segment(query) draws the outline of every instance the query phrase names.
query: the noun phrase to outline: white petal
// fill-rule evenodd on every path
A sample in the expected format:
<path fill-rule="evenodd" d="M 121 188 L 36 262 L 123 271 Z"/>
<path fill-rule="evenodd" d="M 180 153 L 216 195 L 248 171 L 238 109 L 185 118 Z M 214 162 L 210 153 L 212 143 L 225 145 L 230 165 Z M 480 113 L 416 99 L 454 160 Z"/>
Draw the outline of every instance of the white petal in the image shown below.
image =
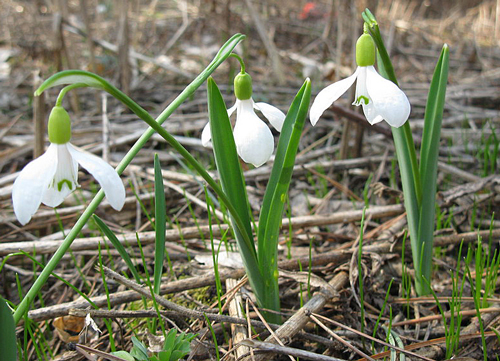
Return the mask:
<path fill-rule="evenodd" d="M 362 105 L 369 105 L 372 101 L 369 96 L 366 86 L 367 71 L 367 67 L 359 67 L 359 70 L 356 84 L 355 93 L 355 98 L 352 104 L 357 106 Z"/>
<path fill-rule="evenodd" d="M 64 144 L 54 144 L 57 152 L 57 168 L 52 180 L 44 194 L 41 202 L 50 207 L 58 207 L 70 193 L 75 190 L 77 186 L 78 168 L 77 162 L 72 157 L 68 150 L 68 143 Z"/>
<path fill-rule="evenodd" d="M 201 140 L 204 147 L 208 147 L 210 143 L 211 139 L 211 136 L 210 123 L 207 123 L 204 128 L 202 132 Z M 232 117 L 231 116 L 236 109 L 239 102 L 239 100 L 237 100 L 235 104 L 230 108 L 227 110 L 228 114 L 228 117 Z"/>
<path fill-rule="evenodd" d="M 310 112 L 310 120 L 313 126 L 315 125 L 324 111 L 328 108 L 350 88 L 356 79 L 358 75 L 359 67 L 354 74 L 342 80 L 328 86 L 318 93 L 311 107 Z"/>
<path fill-rule="evenodd" d="M 268 126 L 255 114 L 251 100 L 241 101 L 240 107 L 238 107 L 238 111 L 236 123 L 234 130 L 234 137 L 238 154 L 246 163 L 250 163 L 257 167 L 267 162 L 273 153 L 274 145 L 274 138 Z"/>
<path fill-rule="evenodd" d="M 238 106 L 240 102 L 239 98 L 238 100 L 237 98 L 236 101 L 234 105 L 228 109 L 227 108 L 228 116 L 228 117 L 232 117 L 231 116 L 238 107 Z"/>
<path fill-rule="evenodd" d="M 28 223 L 32 216 L 37 210 L 41 203 L 43 195 L 53 178 L 56 171 L 57 159 L 56 145 L 51 144 L 45 153 L 38 158 L 28 163 L 20 173 L 13 185 L 12 194 L 13 209 L 17 218 L 22 225 Z"/>
<path fill-rule="evenodd" d="M 211 136 L 210 123 L 207 123 L 203 129 L 201 137 L 202 144 L 204 147 L 208 147 L 210 143 L 211 139 Z"/>
<path fill-rule="evenodd" d="M 282 127 L 286 116 L 281 110 L 269 104 L 262 102 L 254 103 L 254 108 L 258 109 L 277 131 L 281 132 Z"/>
<path fill-rule="evenodd" d="M 373 66 L 367 67 L 367 79 L 366 84 L 368 93 L 376 109 L 377 114 L 384 118 L 392 127 L 399 127 L 403 125 L 410 115 L 411 107 L 408 99 L 404 92 L 399 87 L 389 80 L 385 79 L 377 73 Z"/>
<path fill-rule="evenodd" d="M 110 165 L 100 158 L 94 155 L 82 152 L 73 147 L 71 144 L 68 144 L 68 148 L 73 158 L 95 178 L 101 186 L 110 204 L 114 209 L 119 210 L 123 207 L 125 200 L 125 190 L 122 182 L 117 172 Z"/>
<path fill-rule="evenodd" d="M 361 103 L 363 110 L 364 113 L 366 118 L 371 125 L 373 125 L 380 122 L 385 119 L 383 119 L 383 117 L 378 114 L 376 109 L 373 103 L 373 101 L 371 101 L 367 104 Z"/>

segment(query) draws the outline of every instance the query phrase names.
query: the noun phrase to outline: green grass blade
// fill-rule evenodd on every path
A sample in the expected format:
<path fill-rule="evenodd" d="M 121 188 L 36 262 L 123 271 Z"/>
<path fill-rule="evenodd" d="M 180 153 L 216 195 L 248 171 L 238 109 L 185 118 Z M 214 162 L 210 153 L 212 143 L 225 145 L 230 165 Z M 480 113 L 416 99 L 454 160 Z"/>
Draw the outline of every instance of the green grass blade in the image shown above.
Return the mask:
<path fill-rule="evenodd" d="M 154 158 L 155 188 L 155 252 L 154 275 L 154 282 L 153 287 L 154 293 L 158 294 L 160 289 L 165 253 L 166 214 L 165 195 L 163 181 L 159 159 L 156 153 Z"/>
<path fill-rule="evenodd" d="M 12 310 L 8 306 L 4 299 L 0 298 L 0 350 L 2 350 L 2 359 L 7 360 L 17 360 L 17 342 L 15 329 L 15 325 L 13 317 Z"/>
<path fill-rule="evenodd" d="M 220 92 L 214 80 L 210 77 L 207 82 L 208 98 L 208 107 L 213 148 L 216 164 L 219 174 L 223 190 L 242 223 L 241 227 L 235 225 L 234 214 L 231 213 L 230 217 L 234 230 L 240 253 L 242 257 L 250 283 L 260 303 L 264 294 L 261 276 L 257 261 L 257 255 L 253 241 L 248 201 L 244 179 L 238 157 L 231 126 L 224 101 Z"/>
<path fill-rule="evenodd" d="M 422 190 L 422 200 L 420 208 L 418 238 L 420 243 L 423 243 L 422 268 L 420 273 L 425 279 L 430 280 L 431 276 L 433 237 L 435 218 L 435 203 L 437 171 L 437 165 L 439 152 L 441 128 L 445 99 L 448 74 L 449 48 L 445 43 L 443 48 L 432 79 L 425 112 L 425 117 L 423 134 L 422 138 L 420 168 L 421 185 L 425 185 Z M 424 294 L 429 292 L 424 289 Z"/>
<path fill-rule="evenodd" d="M 311 94 L 311 84 L 308 78 L 297 94 L 286 116 L 279 140 L 272 170 L 264 198 L 259 220 L 258 241 L 259 263 L 265 284 L 266 294 L 265 307 L 277 311 L 279 310 L 279 304 L 277 258 L 277 244 L 284 207 L 293 170 L 299 142 L 309 107 Z M 268 314 L 269 319 L 279 323 L 280 316 Z"/>
<path fill-rule="evenodd" d="M 110 241 L 118 252 L 123 260 L 124 260 L 135 279 L 139 283 L 141 283 L 141 278 L 138 272 L 127 251 L 118 239 L 113 232 L 97 215 L 93 215 L 93 218 L 99 228 Z"/>

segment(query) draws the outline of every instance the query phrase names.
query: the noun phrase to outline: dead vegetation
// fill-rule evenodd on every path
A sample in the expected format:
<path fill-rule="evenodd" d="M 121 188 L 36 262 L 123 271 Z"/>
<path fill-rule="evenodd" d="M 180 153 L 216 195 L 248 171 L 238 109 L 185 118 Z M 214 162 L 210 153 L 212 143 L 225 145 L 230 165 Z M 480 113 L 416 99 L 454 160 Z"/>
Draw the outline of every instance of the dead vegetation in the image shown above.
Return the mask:
<path fill-rule="evenodd" d="M 411 127 L 417 143 L 421 135 L 429 81 L 443 42 L 451 48 L 449 83 L 441 139 L 435 263 L 432 285 L 443 307 L 448 311 L 461 241 L 463 246 L 462 256 L 481 239 L 489 260 L 482 281 L 494 284 L 481 311 L 489 360 L 497 360 L 499 346 L 496 334 L 500 313 L 496 278 L 487 281 L 493 256 L 500 240 L 500 186 L 498 150 L 500 138 L 500 3 L 496 1 L 316 1 L 308 12 L 305 1 L 136 1 L 3 1 L 0 5 L 0 110 L 0 295 L 17 305 L 40 271 L 33 259 L 45 264 L 98 189 L 89 175 L 80 173 L 80 188 L 56 210 L 42 206 L 28 225 L 21 228 L 12 211 L 11 188 L 17 173 L 40 151 L 47 111 L 54 105 L 57 91 L 48 91 L 41 105 L 31 97 L 35 86 L 58 70 L 73 68 L 92 70 L 115 83 L 155 116 L 207 65 L 227 37 L 239 31 L 248 37 L 238 48 L 254 80 L 256 97 L 273 103 L 285 111 L 305 76 L 311 77 L 314 90 L 353 72 L 352 45 L 362 29 L 360 12 L 368 6 L 380 22 L 401 86 L 412 103 Z M 406 225 L 390 128 L 380 125 L 372 127 L 342 98 L 314 128 L 307 124 L 301 142 L 280 243 L 280 286 L 285 324 L 279 328 L 260 322 L 239 259 L 232 252 L 218 258 L 227 311 L 221 316 L 217 307 L 216 281 L 211 260 L 207 207 L 200 181 L 182 167 L 163 139 L 154 136 L 123 174 L 128 196 L 123 211 L 116 212 L 104 202 L 96 212 L 126 245 L 139 268 L 152 274 L 155 235 L 151 223 L 153 191 L 153 154 L 158 153 L 162 164 L 168 214 L 167 246 L 173 269 L 167 268 L 158 303 L 168 325 L 200 335 L 192 344 L 190 359 L 215 359 L 215 346 L 204 315 L 212 322 L 221 358 L 233 359 L 251 354 L 254 359 L 287 359 L 279 354 L 308 359 L 356 359 L 374 354 L 373 359 L 389 356 L 383 346 L 361 336 L 360 331 L 371 336 L 380 313 L 380 325 L 390 326 L 397 336 L 389 338 L 380 326 L 375 337 L 428 359 L 445 359 L 445 328 L 434 298 L 421 298 L 406 293 L 405 281 L 412 268 L 409 245 L 402 249 Z M 92 222 L 87 223 L 55 274 L 44 287 L 29 311 L 31 334 L 25 338 L 23 360 L 40 359 L 34 344 L 44 342 L 48 360 L 84 360 L 79 351 L 65 351 L 69 340 L 109 353 L 111 332 L 117 349 L 130 350 L 132 334 L 152 346 L 156 345 L 145 320 L 159 317 L 149 300 L 146 311 L 139 300 L 152 294 L 122 278 L 128 268 Z M 73 121 L 73 143 L 116 164 L 147 127 L 115 100 L 93 90 L 79 89 L 65 100 Z M 199 134 L 207 121 L 206 92 L 202 88 L 163 125 L 214 174 L 212 152 L 202 147 Z M 457 356 L 473 359 L 483 358 L 480 329 L 466 276 Z M 270 165 L 245 171 L 251 207 L 259 209 Z M 361 320 L 357 266 L 361 214 L 366 201 L 369 205 L 365 222 L 362 263 L 365 321 Z M 230 103 L 233 98 L 229 85 L 238 65 L 230 59 L 213 74 Z M 84 327 L 84 316 L 89 313 L 104 333 L 98 334 Z M 227 227 L 225 214 L 217 213 L 221 226 L 213 229 L 217 242 Z M 24 340 L 27 324 L 24 320 L 18 327 L 19 340 Z M 94 309 L 68 283 L 88 296 L 98 309 Z M 106 291 L 99 264 L 99 252 L 105 267 Z M 259 334 L 261 338 L 233 347 L 245 338 Z M 472 277 L 479 268 L 474 259 L 470 264 Z M 142 243 L 144 259 L 138 249 L 137 238 Z M 383 302 L 392 279 L 387 304 Z"/>

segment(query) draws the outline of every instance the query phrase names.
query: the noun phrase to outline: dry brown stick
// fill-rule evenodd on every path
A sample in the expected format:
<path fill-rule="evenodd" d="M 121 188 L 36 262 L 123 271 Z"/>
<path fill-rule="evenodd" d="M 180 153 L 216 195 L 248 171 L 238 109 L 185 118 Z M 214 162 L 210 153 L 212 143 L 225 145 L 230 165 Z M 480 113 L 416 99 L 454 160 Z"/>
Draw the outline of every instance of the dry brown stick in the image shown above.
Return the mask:
<path fill-rule="evenodd" d="M 238 289 L 229 303 L 228 311 L 230 316 L 245 319 L 242 311 L 243 303 L 241 294 Z M 247 331 L 245 326 L 232 324 L 231 329 L 233 344 L 234 345 L 238 344 L 241 341 L 246 338 Z M 238 359 L 250 351 L 247 347 L 242 346 L 235 349 L 235 355 L 236 359 Z M 238 283 L 236 279 L 232 278 L 226 279 L 226 288 L 228 289 L 228 293 L 237 286 Z"/>
<path fill-rule="evenodd" d="M 455 317 L 457 313 L 453 313 L 449 311 L 443 314 L 439 314 L 427 316 L 422 317 L 394 323 L 391 325 L 395 327 L 400 326 L 409 325 L 437 320 L 442 320 L 443 317 L 448 318 Z M 479 311 L 481 314 L 492 313 L 500 313 L 500 307 L 489 307 L 487 308 L 480 308 Z M 469 310 L 460 310 L 459 314 L 462 316 L 475 316 L 478 312 L 474 309 Z"/>
<path fill-rule="evenodd" d="M 319 321 L 318 318 L 320 318 L 328 322 L 333 324 L 338 327 L 342 328 L 359 335 L 368 339 L 376 342 L 396 350 L 427 361 L 434 361 L 431 359 L 408 351 L 380 340 L 361 332 L 354 329 L 336 321 L 325 317 L 320 315 L 315 315 L 315 320 Z M 367 356 L 362 356 L 365 357 Z"/>
<path fill-rule="evenodd" d="M 118 38 L 118 52 L 119 74 L 120 85 L 123 92 L 128 95 L 130 94 L 131 76 L 131 70 L 129 52 L 129 31 L 128 18 L 129 0 L 123 0 L 119 2 L 117 18 L 119 23 Z"/>
<path fill-rule="evenodd" d="M 282 221 L 283 228 L 287 228 L 290 223 L 294 229 L 306 227 L 319 226 L 358 221 L 361 220 L 362 210 L 353 210 L 327 215 L 319 215 L 296 217 L 289 219 L 285 217 Z M 0 244 L 0 256 L 15 252 L 21 250 L 31 253 L 36 249 L 37 254 L 55 253 L 62 241 L 29 241 L 27 242 L 13 242 Z M 391 205 L 389 206 L 378 206 L 370 207 L 366 212 L 366 217 L 371 215 L 373 219 L 398 215 L 402 213 L 404 209 L 402 205 Z M 153 230 L 152 232 L 133 233 L 125 234 L 119 237 L 120 242 L 124 244 L 136 244 L 138 235 L 143 245 L 153 243 L 155 239 L 155 234 Z M 73 251 L 93 249 L 97 249 L 98 245 L 108 241 L 103 241 L 102 237 L 76 238 L 71 247 Z M 209 226 L 203 226 L 199 227 L 187 227 L 181 231 L 184 239 L 200 238 L 200 232 L 207 235 L 211 232 Z M 166 235 L 166 241 L 179 241 L 180 235 L 180 230 L 167 230 Z M 218 236 L 227 229 L 228 225 L 222 225 L 213 229 L 214 236 Z M 62 209 L 58 211 L 60 215 L 65 214 Z M 54 211 L 49 211 L 52 216 Z"/>
<path fill-rule="evenodd" d="M 73 308 L 85 308 L 91 305 L 85 300 L 80 300 L 46 307 L 30 311 L 28 316 L 36 321 L 49 319 L 68 314 L 69 310 Z M 215 276 L 212 271 L 207 274 L 164 284 L 160 289 L 160 294 L 174 293 L 190 289 L 200 288 L 215 282 Z M 346 250 L 334 251 L 318 255 L 312 257 L 311 262 L 313 266 L 325 265 L 330 263 L 339 264 L 349 259 L 353 250 Z M 435 245 L 442 246 L 450 243 L 454 243 L 458 244 L 463 237 L 466 242 L 477 241 L 477 233 L 473 232 L 462 235 L 440 237 L 436 237 Z M 109 297 L 111 305 L 115 305 L 138 300 L 141 297 L 136 293 L 132 291 L 125 291 L 112 294 Z M 396 247 L 390 242 L 383 243 L 364 247 L 364 252 L 370 252 L 381 253 L 393 251 L 398 253 L 402 252 L 400 248 Z M 280 269 L 293 270 L 299 269 L 299 264 L 308 264 L 309 260 L 308 255 L 300 258 L 279 262 L 278 266 Z M 245 274 L 244 269 L 224 269 L 220 270 L 220 278 L 222 282 L 231 277 L 237 278 L 241 277 Z M 91 301 L 99 307 L 106 305 L 107 296 L 100 296 L 92 297 Z M 496 230 L 492 232 L 494 237 L 500 237 L 500 230 Z M 480 232 L 484 233 L 484 237 L 488 235 L 490 231 Z M 447 242 L 440 242 L 444 237 Z"/>
<path fill-rule="evenodd" d="M 252 4 L 252 0 L 244 0 L 247 7 L 251 17 L 255 25 L 257 31 L 265 47 L 271 62 L 273 70 L 272 74 L 275 78 L 275 79 L 279 84 L 283 84 L 285 81 L 285 77 L 283 71 L 283 69 L 279 55 L 279 53 L 274 43 L 267 33 L 266 28 L 262 22 L 259 15 Z"/>
<path fill-rule="evenodd" d="M 38 96 L 34 96 L 33 101 L 33 110 L 34 132 L 34 140 L 33 159 L 34 159 L 40 156 L 44 153 L 45 139 L 45 97 L 43 92 Z M 34 90 L 36 90 L 42 82 L 42 81 L 39 75 L 39 71 L 35 71 L 33 74 L 33 80 Z"/>
<path fill-rule="evenodd" d="M 288 340 L 301 331 L 309 320 L 309 316 L 311 313 L 315 313 L 321 310 L 326 303 L 335 296 L 330 288 L 322 288 L 321 290 L 316 292 L 310 300 L 291 317 L 279 328 L 275 332 L 278 338 Z M 339 272 L 329 283 L 335 292 L 339 292 L 345 285 L 348 281 L 348 276 L 346 272 Z M 268 360 L 270 356 L 269 354 L 264 355 L 255 355 L 254 361 L 261 361 Z M 268 343 L 275 343 L 274 338 L 270 336 L 264 341 Z"/>
<path fill-rule="evenodd" d="M 129 288 L 143 296 L 150 299 L 154 298 L 159 305 L 176 312 L 184 317 L 195 318 L 201 320 L 207 319 L 211 321 L 233 323 L 244 325 L 247 323 L 247 319 L 228 316 L 217 313 L 211 313 L 190 309 L 170 301 L 157 294 L 152 294 L 149 287 L 139 285 L 135 282 L 124 277 L 107 267 L 103 266 L 103 268 L 105 275 L 115 280 L 119 283 Z M 251 325 L 260 328 L 265 327 L 265 324 L 262 322 L 251 320 Z M 278 325 L 272 325 L 277 329 Z"/>
<path fill-rule="evenodd" d="M 265 359 L 269 359 L 269 354 L 280 354 L 297 357 L 301 359 L 305 359 L 321 361 L 345 361 L 345 360 L 329 356 L 328 356 L 290 347 L 277 345 L 273 343 L 265 342 L 249 339 L 242 340 L 239 344 L 249 347 L 255 348 L 264 351 L 269 352 L 263 355 L 261 354 L 256 355 L 256 360 L 262 356 Z"/>
<path fill-rule="evenodd" d="M 360 356 L 365 358 L 369 361 L 374 361 L 372 358 L 357 348 L 352 345 L 348 342 L 344 340 L 320 321 L 318 318 L 311 314 L 310 317 L 314 322 L 322 328 L 335 339 Z"/>
<path fill-rule="evenodd" d="M 95 57 L 95 48 L 94 44 L 91 39 L 92 39 L 92 31 L 91 24 L 88 12 L 87 0 L 80 0 L 80 9 L 86 31 L 88 35 L 86 38 L 87 45 L 89 50 L 89 59 L 90 69 L 93 73 L 97 73 L 97 69 Z M 101 108 L 101 99 L 98 93 L 95 93 L 96 109 Z"/>

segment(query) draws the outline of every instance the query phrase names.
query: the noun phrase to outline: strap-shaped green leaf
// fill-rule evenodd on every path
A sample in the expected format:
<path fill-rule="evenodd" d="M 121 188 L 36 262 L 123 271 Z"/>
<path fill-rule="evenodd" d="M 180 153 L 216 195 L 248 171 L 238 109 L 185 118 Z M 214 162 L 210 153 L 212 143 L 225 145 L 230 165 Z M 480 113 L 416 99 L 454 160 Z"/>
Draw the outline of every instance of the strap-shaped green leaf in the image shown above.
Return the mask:
<path fill-rule="evenodd" d="M 258 247 L 259 263 L 265 284 L 266 291 L 266 307 L 278 311 L 279 307 L 277 256 L 277 249 L 278 239 L 284 206 L 286 200 L 295 162 L 298 146 L 309 107 L 311 94 L 311 83 L 307 78 L 291 105 L 284 122 L 279 139 L 273 166 L 264 197 L 259 219 L 258 240 Z M 276 318 L 275 322 L 279 322 L 279 317 L 270 314 L 267 319 Z"/>
<path fill-rule="evenodd" d="M 231 219 L 240 251 L 250 283 L 260 303 L 264 292 L 262 292 L 263 288 L 261 276 L 257 262 L 257 255 L 253 241 L 251 222 L 249 211 L 249 206 L 244 178 L 238 156 L 231 126 L 226 107 L 221 94 L 214 80 L 210 77 L 207 82 L 209 119 L 214 155 L 223 190 L 237 215 L 242 223 L 240 227 L 235 224 L 234 214 L 230 214 Z"/>
<path fill-rule="evenodd" d="M 437 169 L 442 121 L 448 76 L 449 50 L 448 45 L 444 44 L 441 54 L 436 66 L 429 91 L 426 107 L 424 125 L 420 155 L 420 173 L 422 188 L 422 199 L 420 207 L 420 213 L 418 235 L 419 240 L 422 244 L 422 268 L 420 274 L 427 280 L 431 280 L 431 264 L 435 218 L 435 205 Z M 417 278 L 425 287 L 424 291 L 426 294 L 430 291 L 428 288 L 428 283 L 424 283 Z"/>
<path fill-rule="evenodd" d="M 15 327 L 12 310 L 8 306 L 6 302 L 3 298 L 0 298 L 0 348 L 2 355 L 2 360 L 17 360 L 17 343 L 16 336 Z"/>
<path fill-rule="evenodd" d="M 141 283 L 141 278 L 125 247 L 124 247 L 113 232 L 98 216 L 94 214 L 93 218 L 99 228 L 110 241 L 118 252 L 127 265 L 137 283 Z"/>
<path fill-rule="evenodd" d="M 154 293 L 158 294 L 161 286 L 161 279 L 165 255 L 165 240 L 166 224 L 165 195 L 162 174 L 158 154 L 155 154 L 154 159 L 155 198 L 155 252 L 154 275 L 154 282 L 153 287 Z"/>

